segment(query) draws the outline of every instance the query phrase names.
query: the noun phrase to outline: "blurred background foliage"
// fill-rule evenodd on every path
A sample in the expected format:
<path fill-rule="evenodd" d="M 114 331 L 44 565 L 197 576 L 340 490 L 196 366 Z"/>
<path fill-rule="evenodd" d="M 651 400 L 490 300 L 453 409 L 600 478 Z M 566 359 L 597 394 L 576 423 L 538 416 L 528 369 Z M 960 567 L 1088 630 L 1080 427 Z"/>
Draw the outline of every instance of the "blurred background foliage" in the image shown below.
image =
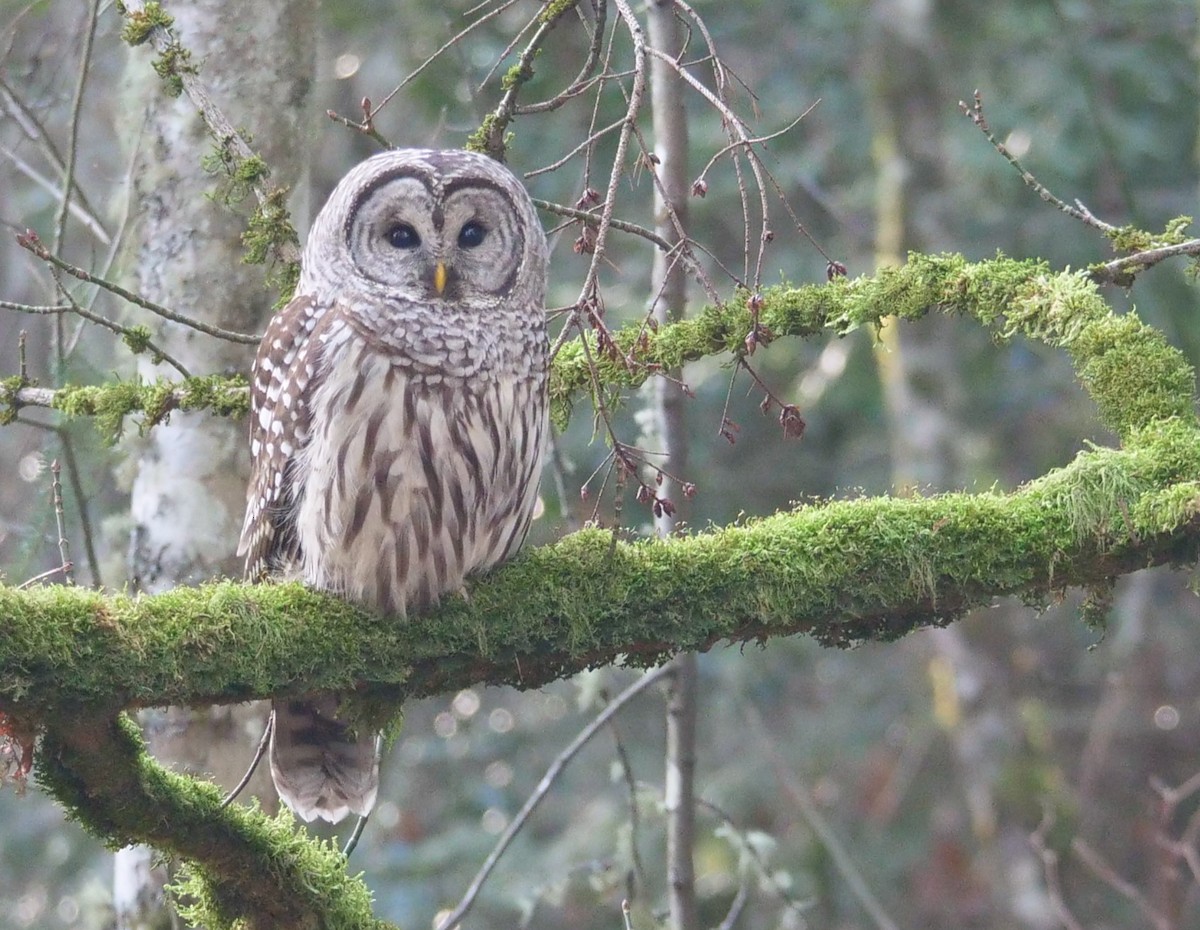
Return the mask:
<path fill-rule="evenodd" d="M 1106 636 L 1079 623 L 1074 593 L 1051 605 L 999 604 L 947 629 L 839 654 L 799 638 L 701 656 L 697 872 L 704 926 L 718 927 L 745 888 L 738 928 L 874 927 L 837 861 L 843 852 L 898 927 L 1058 927 L 1057 893 L 1085 928 L 1153 926 L 1147 907 L 1176 928 L 1200 923 L 1196 880 L 1163 840 L 1183 836 L 1197 799 L 1165 806 L 1154 784 L 1179 785 L 1200 771 L 1200 612 L 1186 572 L 1148 571 L 1118 582 Z M 796 128 L 766 144 L 767 163 L 810 233 L 856 276 L 913 248 L 986 257 L 998 251 L 1075 268 L 1110 257 L 1104 240 L 1041 202 L 957 109 L 978 87 L 997 135 L 1063 200 L 1079 199 L 1107 222 L 1155 228 L 1196 209 L 1199 10 L 1194 0 L 1031 0 L 991 5 L 957 0 L 696 3 L 727 63 L 750 90 L 734 95 L 764 135 L 818 104 Z M 771 512 L 796 500 L 908 490 L 1009 488 L 1065 462 L 1089 442 L 1110 443 L 1062 356 L 1022 342 L 998 346 L 978 328 L 940 317 L 885 338 L 775 342 L 753 360 L 776 394 L 801 406 L 809 428 L 801 443 L 785 440 L 743 375 L 731 390 L 725 359 L 690 367 L 691 479 L 700 493 L 680 509 L 693 527 Z M 534 693 L 479 689 L 413 704 L 386 773 L 382 801 L 353 860 L 376 893 L 380 916 L 419 927 L 456 902 L 494 841 L 555 755 L 632 673 L 603 669 Z M 576 759 L 502 862 L 466 926 L 614 928 L 629 896 L 637 928 L 651 927 L 665 895 L 661 811 L 663 702 L 644 695 Z M 310 132 L 312 186 L 291 199 L 301 224 L 349 166 L 375 149 L 372 141 L 320 116 L 327 107 L 354 119 L 364 96 L 377 101 L 472 18 L 470 3 L 326 2 Z M 109 879 L 106 855 L 36 792 L 4 789 L 0 802 L 0 924 L 46 928 L 103 926 Z M 498 57 L 537 6 L 521 1 L 474 31 L 406 86 L 375 121 L 393 144 L 460 146 L 499 97 Z M 86 3 L 0 1 L 0 78 L 29 105 L 58 147 L 67 139 Z M 61 435 L 33 410 L 0 434 L 0 568 L 12 584 L 59 562 L 47 464 L 63 456 Z M 124 212 L 128 141 L 115 138 L 126 58 L 115 9 L 103 5 L 79 132 L 78 186 L 115 231 Z M 0 298 L 50 303 L 50 280 L 10 234 L 51 228 L 58 199 L 40 153 L 7 110 L 0 115 Z M 112 448 L 85 422 L 66 426 L 80 469 L 66 499 L 75 553 L 86 511 L 106 584 L 122 584 L 127 491 L 121 468 L 137 431 Z M 18 330 L 28 330 L 27 366 L 45 384 L 98 381 L 129 370 L 115 338 L 87 328 L 68 357 L 54 358 L 49 322 L 0 311 L 0 375 L 18 371 Z M 535 542 L 550 540 L 593 514 L 579 489 L 605 453 L 582 406 L 559 446 L 560 480 L 547 479 Z M 1158 267 L 1111 301 L 1136 308 L 1196 363 L 1200 358 L 1196 292 L 1181 265 Z M 734 172 L 724 160 L 709 175 L 708 197 L 691 201 L 692 233 L 732 269 L 741 269 L 743 233 Z M 509 164 L 529 172 L 565 155 L 588 131 L 588 103 L 514 123 Z M 645 313 L 650 256 L 639 240 L 619 240 L 603 283 L 610 323 Z M 778 209 L 763 283 L 823 281 L 826 262 Z M 548 97 L 576 74 L 586 46 L 585 30 L 570 20 L 547 43 L 523 100 Z M 572 304 L 586 266 L 570 227 L 555 235 L 550 306 Z M 535 196 L 570 204 L 605 178 L 602 158 L 589 178 L 576 163 L 529 181 Z M 716 115 L 694 94 L 688 99 L 695 171 L 726 141 Z M 63 248 L 81 265 L 104 267 L 111 248 L 73 222 Z M 618 215 L 650 225 L 650 185 L 644 174 L 623 183 Z M 1060 889 L 1052 886 L 1031 837 L 1046 816 L 1045 843 L 1059 854 Z M 635 397 L 618 414 L 618 431 L 632 442 L 641 430 Z M 650 515 L 629 498 L 621 515 L 634 532 L 648 529 Z M 609 95 L 596 125 L 617 119 L 624 103 Z M 737 443 L 718 436 L 727 397 Z"/>

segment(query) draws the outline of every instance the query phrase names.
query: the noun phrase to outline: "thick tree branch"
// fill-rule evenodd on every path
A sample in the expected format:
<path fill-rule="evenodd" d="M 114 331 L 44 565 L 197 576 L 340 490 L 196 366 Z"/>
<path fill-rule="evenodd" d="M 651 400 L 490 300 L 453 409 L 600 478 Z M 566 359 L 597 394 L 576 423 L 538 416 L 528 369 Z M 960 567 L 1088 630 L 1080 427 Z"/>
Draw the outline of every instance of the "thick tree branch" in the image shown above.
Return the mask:
<path fill-rule="evenodd" d="M 1200 445 L 1194 425 L 1175 419 L 1146 428 L 1133 449 L 1085 451 L 1073 463 L 1014 492 L 837 501 L 679 539 L 616 544 L 607 531 L 585 530 L 528 553 L 470 586 L 470 600 L 452 599 L 414 624 L 369 618 L 350 605 L 295 584 L 272 586 L 217 582 L 155 596 L 129 597 L 54 586 L 21 591 L 0 586 L 0 710 L 34 723 L 52 720 L 66 708 L 228 703 L 267 696 L 358 687 L 363 694 L 387 702 L 484 683 L 534 687 L 577 671 L 617 660 L 648 667 L 679 651 L 806 632 L 826 645 L 847 646 L 869 640 L 891 640 L 924 626 L 949 622 L 968 608 L 1007 594 L 1041 602 L 1072 585 L 1090 586 L 1149 565 L 1193 562 L 1200 547 Z"/>
<path fill-rule="evenodd" d="M 220 789 L 165 769 L 147 756 L 137 725 L 126 718 L 90 713 L 69 713 L 48 729 L 39 754 L 38 779 L 77 819 L 116 846 L 140 841 L 187 859 L 181 912 L 182 916 L 230 922 L 241 917 L 247 930 L 271 930 L 283 927 L 360 928 L 364 930 L 382 930 L 390 926 L 371 917 L 370 895 L 360 879 L 347 876 L 344 857 L 330 844 L 310 841 L 294 830 L 288 813 L 272 818 L 255 809 L 234 806 L 222 809 Z"/>

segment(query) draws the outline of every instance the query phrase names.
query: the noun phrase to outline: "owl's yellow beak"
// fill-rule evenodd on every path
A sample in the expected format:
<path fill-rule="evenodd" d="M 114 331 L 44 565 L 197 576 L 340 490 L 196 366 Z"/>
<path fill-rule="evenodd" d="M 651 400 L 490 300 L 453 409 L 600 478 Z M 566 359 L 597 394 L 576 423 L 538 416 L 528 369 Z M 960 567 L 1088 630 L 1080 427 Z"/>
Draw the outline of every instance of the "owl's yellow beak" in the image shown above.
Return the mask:
<path fill-rule="evenodd" d="M 436 291 L 439 296 L 443 294 L 447 281 L 448 274 L 447 269 L 444 263 L 439 261 L 436 265 L 434 276 L 434 284 Z"/>

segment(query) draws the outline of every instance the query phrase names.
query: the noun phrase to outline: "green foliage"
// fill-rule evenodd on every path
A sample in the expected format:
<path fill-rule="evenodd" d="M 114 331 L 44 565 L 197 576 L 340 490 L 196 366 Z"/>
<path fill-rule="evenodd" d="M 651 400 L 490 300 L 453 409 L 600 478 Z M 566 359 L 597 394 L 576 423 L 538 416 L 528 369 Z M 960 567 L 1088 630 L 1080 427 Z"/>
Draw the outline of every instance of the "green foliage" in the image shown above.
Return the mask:
<path fill-rule="evenodd" d="M 122 4 L 118 4 L 117 10 L 126 19 L 121 31 L 121 40 L 132 46 L 137 46 L 146 43 L 155 28 L 169 29 L 174 24 L 174 19 L 163 8 L 159 0 L 149 0 L 140 11 L 130 11 Z"/>
<path fill-rule="evenodd" d="M 299 240 L 285 203 L 287 188 L 272 188 L 264 199 L 247 220 L 247 228 L 241 238 L 247 250 L 243 260 L 249 264 L 263 264 L 285 244 L 298 246 Z M 291 299 L 300 275 L 300 262 L 281 261 L 274 264 L 268 278 L 268 286 L 277 289 L 280 294 L 275 307 L 282 307 Z"/>
<path fill-rule="evenodd" d="M 176 382 L 160 379 L 148 383 L 137 377 L 94 386 L 65 386 L 54 392 L 53 407 L 68 417 L 94 417 L 97 429 L 113 443 L 122 435 L 125 417 L 137 413 L 145 414 L 137 423 L 139 434 L 165 420 L 173 409 L 194 410 L 207 409 L 220 416 L 242 416 L 248 411 L 249 399 L 245 379 L 240 376 L 209 375 L 189 378 Z"/>
<path fill-rule="evenodd" d="M 513 135 L 504 133 L 509 122 L 493 112 L 484 117 L 479 127 L 468 136 L 464 144 L 466 150 L 487 155 L 499 162 L 504 163 L 507 146 L 513 140 Z"/>

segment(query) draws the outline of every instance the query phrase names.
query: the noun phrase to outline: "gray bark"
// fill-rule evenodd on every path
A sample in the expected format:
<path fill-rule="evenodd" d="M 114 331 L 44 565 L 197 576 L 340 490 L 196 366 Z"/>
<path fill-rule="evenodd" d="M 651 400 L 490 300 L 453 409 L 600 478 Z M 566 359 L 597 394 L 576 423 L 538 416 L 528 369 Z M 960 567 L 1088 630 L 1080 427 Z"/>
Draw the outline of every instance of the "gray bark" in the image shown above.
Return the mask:
<path fill-rule="evenodd" d="M 682 654 L 674 660 L 667 702 L 664 806 L 667 817 L 667 871 L 670 930 L 695 930 L 698 926 L 693 855 L 695 830 L 696 696 L 697 664 L 695 654 Z M 655 57 L 650 61 L 650 85 L 655 151 L 659 161 L 656 171 L 662 189 L 656 189 L 655 232 L 674 245 L 680 238 L 672 213 L 680 225 L 685 225 L 689 190 L 687 121 L 682 80 L 667 63 Z M 687 441 L 683 393 L 677 382 L 683 372 L 675 370 L 654 381 L 656 421 L 664 457 L 663 469 L 681 479 L 687 466 Z M 655 318 L 661 325 L 682 319 L 686 306 L 686 273 L 677 256 L 656 251 L 652 279 Z M 672 0 L 654 0 L 647 8 L 647 36 L 649 45 L 673 55 L 682 47 L 682 31 Z M 669 477 L 662 482 L 660 493 L 678 506 L 683 503 L 682 489 Z M 675 516 L 664 512 L 655 521 L 657 533 L 668 535 L 675 531 Z"/>
<path fill-rule="evenodd" d="M 140 293 L 189 316 L 241 332 L 262 332 L 276 296 L 264 287 L 264 269 L 242 264 L 243 212 L 207 198 L 221 183 L 202 169 L 201 159 L 215 148 L 191 102 L 165 95 L 150 65 L 148 46 L 131 50 L 128 63 L 129 139 L 139 139 L 139 155 L 134 169 L 128 259 L 130 281 Z M 242 518 L 249 459 L 245 424 L 201 414 L 175 414 L 138 447 L 131 493 L 130 577 L 138 589 L 154 592 L 216 576 L 239 576 L 242 570 L 235 552 Z M 170 6 L 180 40 L 199 66 L 201 79 L 230 122 L 252 134 L 251 145 L 271 167 L 273 182 L 304 193 L 306 139 L 316 127 L 315 111 L 307 104 L 315 63 L 316 7 L 314 0 L 265 0 L 250 7 L 227 0 L 201 0 Z M 236 782 L 248 764 L 265 721 L 265 711 L 254 706 L 199 712 L 174 709 L 144 719 L 153 752 L 187 770 L 207 772 L 226 787 Z M 219 341 L 176 324 L 164 324 L 158 337 L 162 346 L 195 374 L 232 371 L 249 372 L 252 348 Z M 126 850 L 116 859 L 119 927 L 162 926 L 163 914 L 154 912 L 162 894 L 143 885 L 149 873 L 142 852 Z M 274 805 L 267 766 L 261 766 L 249 790 Z M 141 361 L 138 374 L 147 379 L 163 373 L 148 361 Z M 290 198 L 298 225 L 305 211 L 303 197 Z"/>

